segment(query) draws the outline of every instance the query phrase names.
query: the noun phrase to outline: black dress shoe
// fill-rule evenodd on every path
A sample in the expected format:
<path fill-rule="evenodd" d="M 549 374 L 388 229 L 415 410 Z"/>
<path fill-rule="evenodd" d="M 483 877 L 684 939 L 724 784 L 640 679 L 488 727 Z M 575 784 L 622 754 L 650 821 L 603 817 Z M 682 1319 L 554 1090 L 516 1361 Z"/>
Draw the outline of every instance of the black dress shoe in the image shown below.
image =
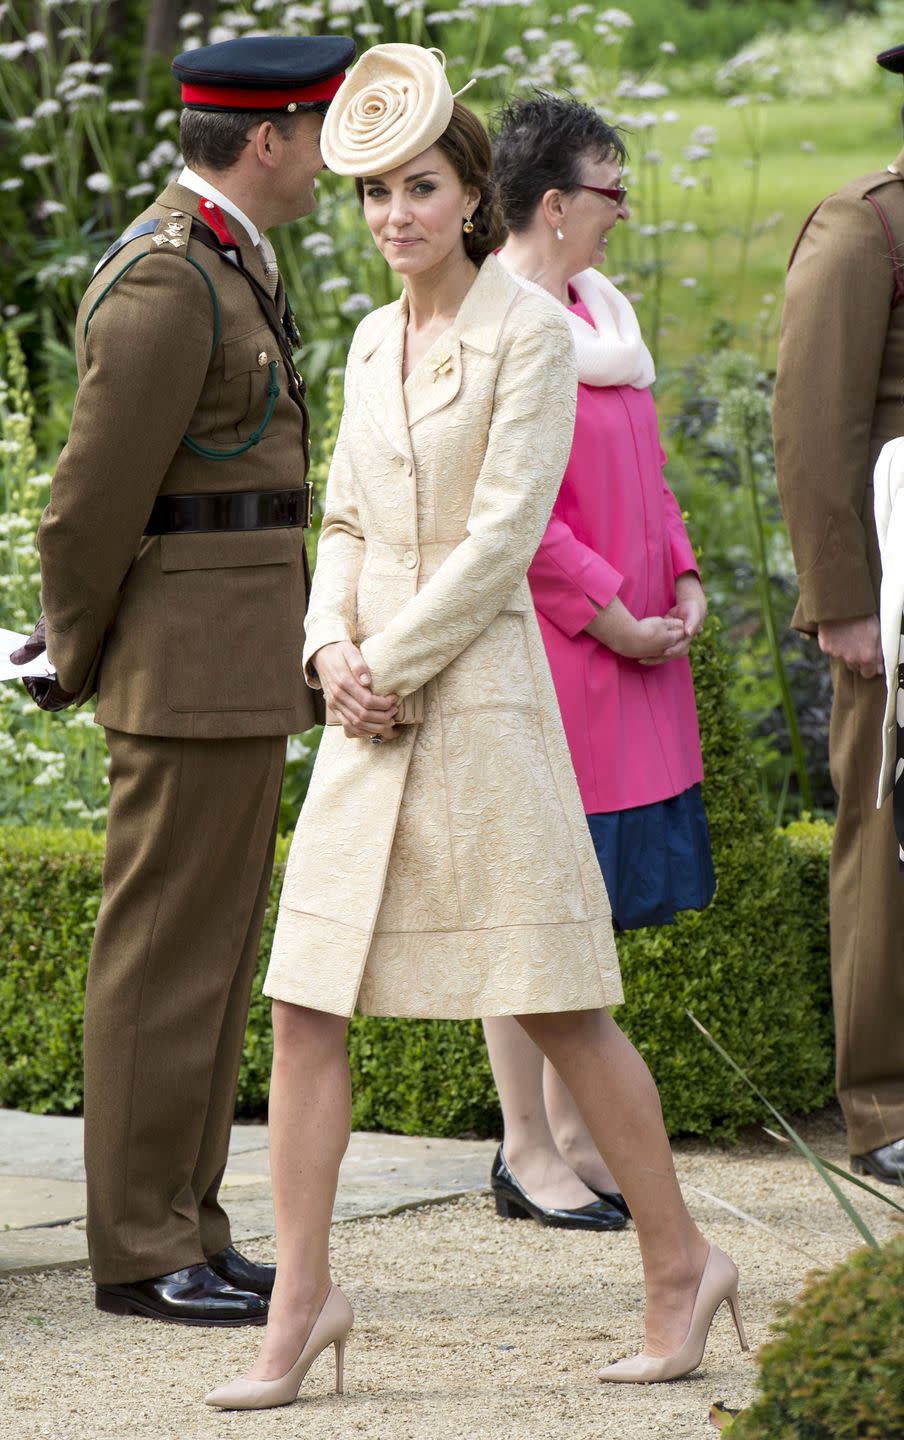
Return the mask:
<path fill-rule="evenodd" d="M 272 1293 L 276 1272 L 276 1265 L 253 1263 L 239 1253 L 234 1247 L 230 1246 L 209 1257 L 207 1263 L 211 1270 L 236 1289 L 257 1294 L 269 1298 Z"/>
<path fill-rule="evenodd" d="M 613 1208 L 618 1210 L 628 1220 L 632 1219 L 629 1207 L 623 1195 L 619 1192 L 607 1192 L 598 1190 L 595 1186 L 588 1186 L 598 1197 L 602 1201 Z"/>
<path fill-rule="evenodd" d="M 543 1207 L 530 1198 L 509 1168 L 499 1147 L 491 1171 L 491 1185 L 494 1195 L 497 1214 L 504 1218 L 530 1218 L 547 1227 L 602 1231 L 618 1230 L 626 1227 L 626 1218 L 620 1210 L 600 1200 L 578 1209 L 570 1210 Z"/>
<path fill-rule="evenodd" d="M 169 1322 L 200 1326 L 234 1326 L 265 1323 L 267 1315 L 268 1302 L 259 1295 L 238 1290 L 228 1284 L 205 1264 L 196 1264 L 166 1275 L 128 1284 L 96 1286 L 95 1303 L 99 1310 L 118 1315 L 133 1314 Z"/>
<path fill-rule="evenodd" d="M 904 1185 L 904 1137 L 866 1153 L 851 1157 L 852 1167 L 855 1173 L 869 1175 L 876 1179 L 889 1184 Z"/>

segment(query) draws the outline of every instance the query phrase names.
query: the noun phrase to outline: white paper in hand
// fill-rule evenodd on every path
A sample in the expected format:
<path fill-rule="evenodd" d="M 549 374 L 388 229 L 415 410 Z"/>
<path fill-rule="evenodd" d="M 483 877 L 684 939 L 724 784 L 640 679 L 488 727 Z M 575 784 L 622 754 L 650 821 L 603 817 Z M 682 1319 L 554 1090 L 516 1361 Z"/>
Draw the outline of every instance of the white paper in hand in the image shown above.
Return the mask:
<path fill-rule="evenodd" d="M 13 664 L 9 658 L 10 654 L 24 644 L 29 637 L 4 629 L 0 627 L 0 681 L 20 679 L 24 676 L 51 676 L 55 673 L 44 652 L 33 661 L 24 665 Z"/>

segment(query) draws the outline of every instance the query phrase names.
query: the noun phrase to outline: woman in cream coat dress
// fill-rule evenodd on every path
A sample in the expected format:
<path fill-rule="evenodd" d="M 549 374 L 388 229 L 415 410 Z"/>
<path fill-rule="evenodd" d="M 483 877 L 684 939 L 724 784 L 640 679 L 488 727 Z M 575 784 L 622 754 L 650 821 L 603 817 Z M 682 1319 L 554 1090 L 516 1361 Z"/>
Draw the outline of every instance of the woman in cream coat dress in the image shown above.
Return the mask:
<path fill-rule="evenodd" d="M 274 1065 L 270 1103 L 270 1148 L 277 1230 L 277 1273 L 264 1344 L 250 1375 L 214 1390 L 207 1402 L 224 1408 L 263 1408 L 293 1401 L 313 1357 L 334 1344 L 339 1374 L 352 1312 L 329 1274 L 329 1220 L 351 1120 L 345 1025 L 356 1005 L 372 1013 L 449 1017 L 515 1014 L 567 1082 L 634 1213 L 647 1284 L 646 1351 L 603 1371 L 603 1379 L 670 1379 L 698 1365 L 713 1312 L 723 1300 L 737 1301 L 737 1270 L 698 1232 L 681 1199 L 652 1076 L 604 1007 L 622 998 L 606 894 L 587 827 L 524 574 L 545 528 L 568 455 L 574 418 L 576 367 L 568 326 L 549 306 L 508 277 L 491 253 L 501 238 L 487 136 L 475 116 L 454 102 L 440 62 L 421 48 L 392 44 L 367 51 L 336 97 L 322 137 L 323 158 L 338 172 L 362 177 L 363 212 L 379 249 L 404 282 L 404 297 L 361 323 L 349 354 L 343 419 L 329 479 L 304 659 L 340 723 L 326 731 L 290 857 L 266 991 L 274 1000 Z"/>

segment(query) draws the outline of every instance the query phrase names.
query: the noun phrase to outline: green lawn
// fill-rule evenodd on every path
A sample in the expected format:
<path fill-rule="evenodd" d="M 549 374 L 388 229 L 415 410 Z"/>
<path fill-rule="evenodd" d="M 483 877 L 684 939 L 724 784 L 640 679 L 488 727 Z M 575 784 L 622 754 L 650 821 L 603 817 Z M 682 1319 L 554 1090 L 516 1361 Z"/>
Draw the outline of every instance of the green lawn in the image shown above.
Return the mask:
<path fill-rule="evenodd" d="M 881 168 L 894 159 L 901 145 L 898 97 L 896 91 L 859 100 L 842 97 L 837 103 L 776 101 L 768 105 L 734 108 L 716 99 L 674 100 L 678 120 L 629 139 L 636 163 L 646 147 L 662 152 L 661 165 L 635 164 L 632 179 L 638 198 L 630 234 L 623 229 L 611 247 L 608 269 L 613 275 L 624 268 L 630 256 L 652 259 L 652 247 L 660 243 L 665 262 L 660 370 L 672 369 L 695 352 L 713 320 L 719 317 L 744 325 L 750 341 L 771 364 L 787 257 L 802 223 L 817 201 L 848 180 Z M 678 225 L 692 221 L 700 227 L 697 234 L 674 232 L 653 240 L 639 232 L 656 218 L 653 189 L 659 183 L 659 216 Z M 694 132 L 703 125 L 718 132 L 711 159 L 692 165 L 683 156 Z M 755 212 L 757 224 L 768 226 L 751 236 L 745 262 L 743 235 L 747 228 L 753 179 L 749 161 L 757 143 L 761 151 Z M 645 330 L 652 329 L 652 275 L 636 285 L 646 295 L 639 309 Z M 675 164 L 699 181 L 695 189 L 682 190 L 671 178 Z M 680 283 L 688 277 L 697 280 L 693 289 Z M 763 296 L 773 297 L 764 316 Z"/>

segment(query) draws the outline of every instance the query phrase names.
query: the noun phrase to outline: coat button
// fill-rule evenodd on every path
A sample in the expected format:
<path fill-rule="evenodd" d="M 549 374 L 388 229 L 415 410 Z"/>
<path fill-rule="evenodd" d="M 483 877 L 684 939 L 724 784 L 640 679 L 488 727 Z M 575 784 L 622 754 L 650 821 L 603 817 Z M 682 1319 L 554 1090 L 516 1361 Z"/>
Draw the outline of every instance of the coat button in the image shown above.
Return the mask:
<path fill-rule="evenodd" d="M 403 557 L 403 562 L 406 568 L 412 569 L 416 567 L 418 563 L 418 557 L 416 553 L 412 551 L 406 551 Z"/>

